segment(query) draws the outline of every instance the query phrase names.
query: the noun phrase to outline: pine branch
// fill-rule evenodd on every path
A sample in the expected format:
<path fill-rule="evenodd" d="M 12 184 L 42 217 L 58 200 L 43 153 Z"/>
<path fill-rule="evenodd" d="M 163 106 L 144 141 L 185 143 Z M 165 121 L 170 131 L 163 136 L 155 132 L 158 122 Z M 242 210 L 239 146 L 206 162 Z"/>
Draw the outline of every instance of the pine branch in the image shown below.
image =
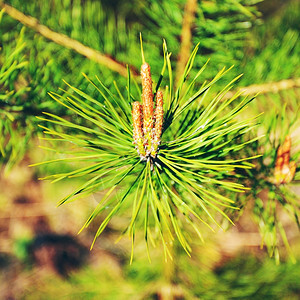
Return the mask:
<path fill-rule="evenodd" d="M 295 78 L 297 79 L 289 79 L 276 82 L 274 82 L 263 84 L 258 84 L 252 85 L 245 87 L 240 88 L 239 90 L 242 94 L 253 95 L 259 94 L 276 93 L 283 90 L 287 90 L 300 87 L 300 78 Z M 224 99 L 228 99 L 232 98 L 236 91 L 230 91 L 225 95 Z"/>
<path fill-rule="evenodd" d="M 39 33 L 46 38 L 64 47 L 71 49 L 84 56 L 116 72 L 125 77 L 127 77 L 128 72 L 124 64 L 104 54 L 103 54 L 96 50 L 86 46 L 78 41 L 71 38 L 63 34 L 58 33 L 53 31 L 47 27 L 38 23 L 40 22 L 35 18 L 26 15 L 21 12 L 13 7 L 3 2 L 0 2 L 0 8 L 6 10 L 4 11 L 14 19 L 29 27 Z M 137 77 L 138 73 L 135 68 L 131 67 L 132 74 Z"/>
<path fill-rule="evenodd" d="M 135 233 L 138 228 L 143 228 L 147 252 L 149 253 L 149 242 L 160 239 L 165 258 L 172 257 L 171 248 L 175 237 L 189 256 L 191 249 L 189 238 L 185 235 L 184 226 L 191 227 L 202 241 L 200 224 L 204 224 L 214 231 L 214 226 L 222 227 L 213 214 L 219 215 L 233 223 L 223 210 L 236 210 L 235 202 L 226 196 L 223 192 L 245 192 L 246 188 L 240 184 L 234 175 L 237 170 L 249 170 L 254 166 L 247 161 L 258 156 L 231 159 L 228 154 L 237 153 L 246 145 L 257 139 L 241 143 L 235 142 L 256 126 L 254 118 L 239 120 L 235 117 L 246 108 L 250 100 L 246 98 L 236 104 L 235 108 L 227 111 L 228 107 L 237 97 L 221 102 L 222 96 L 239 77 L 235 78 L 215 96 L 210 94 L 211 87 L 226 74 L 225 68 L 218 72 L 212 80 L 203 84 L 201 89 L 193 93 L 192 88 L 195 82 L 205 68 L 200 69 L 194 78 L 187 81 L 197 52 L 198 45 L 193 51 L 188 61 L 177 89 L 173 89 L 170 55 L 164 43 L 164 55 L 165 59 L 161 77 L 167 69 L 170 80 L 170 90 L 164 89 L 164 109 L 160 111 L 164 121 L 160 142 L 154 154 L 146 154 L 146 159 L 142 159 L 139 148 L 133 145 L 132 140 L 137 145 L 139 139 L 147 134 L 148 120 L 153 118 L 153 92 L 149 65 L 144 63 L 141 70 L 142 84 L 142 95 L 138 87 L 134 93 L 129 76 L 127 85 L 128 101 L 120 93 L 117 98 L 96 76 L 97 82 L 85 77 L 102 97 L 102 102 L 74 86 L 68 85 L 74 91 L 64 95 L 49 93 L 52 98 L 75 114 L 82 120 L 79 124 L 51 113 L 47 113 L 38 119 L 49 124 L 39 126 L 49 135 L 46 139 L 54 143 L 65 143 L 76 147 L 72 152 L 61 150 L 53 144 L 56 152 L 65 153 L 64 157 L 35 164 L 36 165 L 76 161 L 84 163 L 84 167 L 65 173 L 52 174 L 43 179 L 51 179 L 55 182 L 72 177 L 83 177 L 85 182 L 60 201 L 59 206 L 99 190 L 105 193 L 81 229 L 85 228 L 100 215 L 105 216 L 97 231 L 92 245 L 115 215 L 124 212 L 127 204 L 133 204 L 131 217 L 125 230 L 132 242 L 132 260 L 134 245 Z M 155 129 L 145 140 L 145 150 L 152 142 L 152 134 L 157 134 Z M 156 94 L 156 112 L 160 102 L 159 89 Z M 160 118 L 158 112 L 155 116 L 155 126 Z M 142 124 L 142 109 L 141 105 L 145 105 L 144 116 Z M 68 134 L 70 127 L 78 133 Z M 142 101 L 138 105 L 139 97 Z M 183 90 L 184 83 L 187 88 Z"/>
<path fill-rule="evenodd" d="M 194 22 L 195 16 L 195 14 L 197 10 L 197 1 L 195 0 L 187 0 L 184 12 L 184 13 L 181 36 L 181 44 L 180 51 L 178 55 L 178 59 L 176 73 L 176 81 L 174 82 L 178 83 L 179 80 L 184 71 L 187 62 L 189 58 L 191 52 L 192 42 L 192 26 Z"/>

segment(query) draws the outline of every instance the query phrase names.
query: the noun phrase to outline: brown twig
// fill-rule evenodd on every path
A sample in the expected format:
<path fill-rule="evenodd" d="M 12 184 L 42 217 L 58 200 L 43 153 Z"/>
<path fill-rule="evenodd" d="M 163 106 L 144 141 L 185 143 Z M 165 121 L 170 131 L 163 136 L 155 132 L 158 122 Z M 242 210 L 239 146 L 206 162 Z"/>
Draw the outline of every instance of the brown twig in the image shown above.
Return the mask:
<path fill-rule="evenodd" d="M 291 89 L 300 87 L 300 78 L 295 78 L 297 79 L 289 79 L 276 82 L 267 83 L 263 84 L 252 85 L 245 87 L 240 88 L 239 91 L 243 93 L 241 94 L 248 95 L 264 94 L 273 93 L 278 93 L 279 91 Z M 236 91 L 229 91 L 224 97 L 224 99 L 229 99 L 235 95 Z"/>
<path fill-rule="evenodd" d="M 16 20 L 29 27 L 39 33 L 46 38 L 64 47 L 71 49 L 84 56 L 120 74 L 125 77 L 127 77 L 127 70 L 124 64 L 119 62 L 104 54 L 103 54 L 96 50 L 86 46 L 78 41 L 71 38 L 63 34 L 58 33 L 53 31 L 45 26 L 40 24 L 38 20 L 30 16 L 24 14 L 13 7 L 0 1 L 0 8 L 4 9 L 6 13 Z M 133 68 L 130 68 L 134 76 L 138 76 L 138 72 Z"/>
<path fill-rule="evenodd" d="M 176 81 L 174 82 L 178 83 L 179 80 L 184 71 L 186 63 L 188 61 L 192 45 L 192 27 L 194 22 L 195 16 L 197 9 L 197 0 L 187 0 L 185 7 L 182 26 L 181 37 L 181 43 L 180 50 L 178 56 L 178 58 L 176 70 Z"/>

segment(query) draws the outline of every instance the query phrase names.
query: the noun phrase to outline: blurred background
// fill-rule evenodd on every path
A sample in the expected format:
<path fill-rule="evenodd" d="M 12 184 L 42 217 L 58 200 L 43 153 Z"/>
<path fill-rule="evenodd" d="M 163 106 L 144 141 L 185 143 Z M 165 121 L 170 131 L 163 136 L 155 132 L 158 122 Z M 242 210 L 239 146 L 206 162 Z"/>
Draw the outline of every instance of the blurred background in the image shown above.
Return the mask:
<path fill-rule="evenodd" d="M 208 0 L 204 1 L 188 0 L 122 0 L 51 0 L 47 1 L 9 0 L 0 2 L 0 129 L 0 299 L 100 299 L 159 299 L 300 299 L 300 241 L 297 209 L 287 208 L 296 216 L 294 221 L 277 205 L 274 220 L 259 211 L 260 199 L 276 198 L 277 190 L 261 179 L 267 177 L 268 156 L 257 162 L 256 180 L 249 183 L 250 189 L 255 190 L 246 200 L 241 214 L 236 217 L 235 226 L 213 234 L 204 230 L 205 244 L 195 238 L 191 259 L 175 245 L 175 259 L 166 263 L 160 249 L 153 249 L 150 263 L 143 247 L 136 243 L 134 262 L 129 264 L 131 243 L 125 239 L 115 243 L 125 224 L 121 217 L 112 220 L 91 251 L 89 249 L 98 224 L 93 224 L 79 235 L 77 233 L 101 197 L 101 192 L 56 209 L 56 203 L 81 183 L 80 179 L 55 183 L 38 180 L 50 173 L 72 169 L 72 165 L 28 167 L 32 163 L 52 159 L 54 154 L 40 147 L 46 145 L 38 138 L 43 136 L 37 117 L 45 110 L 66 117 L 71 113 L 58 105 L 46 94 L 50 91 L 56 92 L 61 87 L 67 89 L 63 80 L 89 93 L 94 93 L 80 72 L 92 77 L 99 76 L 108 88 L 116 81 L 122 92 L 126 93 L 126 63 L 134 75 L 138 74 L 141 63 L 139 32 L 143 34 L 145 56 L 150 64 L 153 74 L 159 74 L 163 63 L 162 39 L 166 39 L 176 74 L 180 74 L 194 46 L 200 41 L 200 47 L 195 63 L 198 68 L 211 58 L 204 79 L 210 79 L 223 67 L 235 66 L 218 84 L 220 89 L 237 75 L 244 74 L 234 87 L 243 89 L 250 95 L 260 94 L 250 108 L 255 113 L 265 112 L 266 116 L 259 129 L 270 140 L 273 135 L 267 130 L 275 126 L 285 128 L 292 138 L 292 156 L 299 159 L 299 127 L 297 114 L 300 97 L 300 0 Z M 275 258 L 270 256 L 267 237 L 262 248 L 261 235 L 266 230 L 273 232 L 279 218 L 286 232 L 276 243 Z M 296 174 L 295 180 L 278 196 L 279 202 L 291 192 L 295 207 L 299 207 L 299 178 Z M 264 149 L 258 144 L 252 149 L 276 156 L 276 149 L 271 144 Z M 283 110 L 286 114 L 280 116 L 283 125 L 273 124 Z"/>

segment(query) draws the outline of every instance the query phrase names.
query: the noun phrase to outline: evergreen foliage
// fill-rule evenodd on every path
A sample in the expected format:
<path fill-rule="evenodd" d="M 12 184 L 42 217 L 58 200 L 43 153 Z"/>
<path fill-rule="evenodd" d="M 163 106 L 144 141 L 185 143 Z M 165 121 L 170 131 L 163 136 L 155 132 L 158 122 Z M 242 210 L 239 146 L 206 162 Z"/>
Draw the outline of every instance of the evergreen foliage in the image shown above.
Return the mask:
<path fill-rule="evenodd" d="M 277 81 L 290 78 L 299 78 L 300 75 L 298 66 L 300 53 L 299 36 L 299 17 L 300 5 L 299 1 L 289 1 L 276 15 L 268 18 L 265 22 L 263 26 L 257 26 L 250 32 L 249 41 L 241 66 L 245 75 L 241 80 L 240 84 L 245 86 L 250 84 Z M 272 98 L 277 96 L 272 94 Z"/>
<path fill-rule="evenodd" d="M 120 93 L 116 84 L 116 95 L 105 87 L 98 77 L 96 77 L 98 84 L 87 78 L 98 91 L 101 97 L 92 98 L 86 93 L 71 86 L 76 95 L 70 93 L 67 98 L 51 92 L 52 98 L 74 112 L 80 117 L 91 123 L 89 127 L 83 126 L 49 113 L 45 113 L 49 118 L 37 117 L 41 120 L 77 130 L 77 134 L 68 134 L 59 129 L 44 128 L 46 133 L 52 136 L 51 141 L 67 142 L 78 147 L 78 151 L 72 150 L 74 156 L 64 159 L 89 162 L 85 167 L 66 173 L 49 176 L 54 182 L 66 178 L 84 176 L 85 183 L 59 202 L 61 204 L 71 201 L 80 194 L 87 194 L 100 190 L 108 190 L 83 227 L 87 227 L 100 213 L 107 212 L 96 234 L 96 238 L 100 235 L 112 217 L 124 206 L 123 201 L 134 208 L 126 230 L 134 243 L 135 230 L 144 226 L 144 237 L 147 243 L 160 237 L 166 256 L 170 254 L 167 244 L 172 243 L 175 234 L 187 253 L 192 251 L 182 229 L 185 223 L 191 225 L 202 240 L 198 222 L 203 222 L 213 229 L 208 223 L 208 220 L 218 224 L 212 212 L 214 210 L 230 220 L 222 210 L 222 206 L 234 209 L 234 201 L 223 195 L 225 190 L 243 192 L 245 187 L 233 181 L 235 168 L 249 169 L 253 166 L 246 161 L 252 158 L 246 157 L 231 159 L 230 154 L 238 151 L 258 138 L 239 144 L 238 140 L 255 127 L 254 117 L 239 121 L 237 117 L 253 99 L 244 98 L 225 114 L 223 113 L 233 101 L 237 102 L 238 94 L 227 100 L 222 99 L 238 78 L 234 79 L 216 95 L 211 95 L 210 90 L 226 71 L 222 68 L 210 82 L 204 82 L 200 90 L 193 90 L 193 86 L 204 71 L 206 64 L 199 70 L 195 78 L 187 80 L 189 73 L 193 66 L 198 47 L 195 48 L 189 60 L 177 89 L 173 90 L 174 85 L 170 57 L 165 45 L 165 59 L 161 77 L 157 79 L 156 92 L 164 76 L 164 68 L 168 70 L 169 89 L 165 91 L 164 120 L 161 143 L 157 155 L 142 160 L 134 148 L 130 114 L 132 101 L 136 101 L 141 95 L 138 86 L 134 92 L 129 75 L 127 87 L 127 98 Z M 64 161 L 63 157 L 52 162 Z M 122 192 L 115 193 L 122 186 Z M 54 146 L 53 151 L 59 148 Z"/>
<path fill-rule="evenodd" d="M 283 104 L 281 98 L 276 104 L 276 99 L 274 96 L 274 104 L 279 105 L 266 113 L 262 127 L 264 131 L 264 137 L 252 144 L 251 150 L 247 149 L 247 153 L 260 152 L 262 155 L 255 164 L 256 168 L 247 174 L 246 185 L 252 188 L 250 194 L 247 195 L 249 202 L 254 200 L 253 211 L 253 217 L 257 224 L 262 236 L 262 245 L 266 245 L 270 256 L 274 256 L 278 264 L 279 262 L 279 245 L 284 245 L 293 260 L 295 260 L 291 251 L 288 240 L 288 235 L 284 227 L 284 221 L 286 214 L 300 228 L 299 218 L 300 214 L 299 195 L 293 191 L 293 186 L 298 182 L 300 174 L 300 170 L 296 162 L 299 162 L 299 151 L 293 151 L 299 147 L 299 140 L 298 135 L 295 131 L 299 125 L 299 105 L 295 102 L 290 101 L 288 108 L 286 104 L 280 112 L 278 107 Z M 280 162 L 280 152 L 285 152 L 282 161 Z"/>
<path fill-rule="evenodd" d="M 299 3 L 293 0 L 282 18 L 267 20 L 265 26 L 258 26 L 260 15 L 255 6 L 258 1 L 236 0 L 198 2 L 192 29 L 191 44 L 199 48 L 200 56 L 193 52 L 181 81 L 175 82 L 176 75 L 171 70 L 177 70 L 180 54 L 181 31 L 186 1 L 112 1 L 70 0 L 36 1 L 12 0 L 8 3 L 58 32 L 63 33 L 123 63 L 129 63 L 134 71 L 140 67 L 139 32 L 143 32 L 145 52 L 157 84 L 154 93 L 161 85 L 164 89 L 164 130 L 158 156 L 148 162 L 141 162 L 132 142 L 132 124 L 130 103 L 140 99 L 141 92 L 136 77 L 126 79 L 106 68 L 82 57 L 77 53 L 47 40 L 30 29 L 25 29 L 1 10 L 0 41 L 1 45 L 0 94 L 0 143 L 1 163 L 8 171 L 24 157 L 30 147 L 34 147 L 36 135 L 43 136 L 42 130 L 57 137 L 45 139 L 52 144 L 53 161 L 60 163 L 70 161 L 73 170 L 47 177 L 55 181 L 74 176 L 82 178 L 82 185 L 60 202 L 68 202 L 77 197 L 100 189 L 106 192 L 106 204 L 101 202 L 86 224 L 103 210 L 105 216 L 97 234 L 100 234 L 112 216 L 120 209 L 129 222 L 128 230 L 133 242 L 136 228 L 143 227 L 145 238 L 149 241 L 148 225 L 156 228 L 153 235 L 172 242 L 175 235 L 189 254 L 192 235 L 185 236 L 185 221 L 199 230 L 197 220 L 220 222 L 218 213 L 226 219 L 234 216 L 237 206 L 253 205 L 253 215 L 258 224 L 270 254 L 279 259 L 279 245 L 283 242 L 289 251 L 288 237 L 281 219 L 281 207 L 287 210 L 299 227 L 299 200 L 292 192 L 293 186 L 299 182 L 299 151 L 293 128 L 297 128 L 298 90 L 259 96 L 253 115 L 266 111 L 259 128 L 243 111 L 253 98 L 240 98 L 239 93 L 228 99 L 224 95 L 234 86 L 299 77 Z M 278 150 L 288 134 L 292 135 L 291 158 L 297 167 L 292 181 L 279 184 L 274 181 Z M 159 46 L 163 37 L 173 51 L 172 56 Z M 53 99 L 46 94 L 60 86 L 62 79 L 69 83 L 64 90 L 49 93 Z M 224 66 L 229 67 L 234 63 L 238 66 L 230 71 L 220 70 Z M 245 191 L 244 185 L 251 190 L 237 197 L 235 191 Z M 270 101 L 278 108 L 269 111 Z M 72 165 L 83 161 L 78 170 Z M 246 160 L 251 157 L 257 157 L 251 164 Z M 63 145 L 62 141 L 72 144 L 73 148 Z M 262 130 L 266 137 L 259 139 Z M 212 62 L 206 67 L 208 56 Z M 286 101 L 286 109 L 282 110 L 282 104 Z M 80 71 L 88 75 L 81 77 Z M 237 76 L 243 71 L 244 77 Z M 255 29 L 248 35 L 253 25 Z M 96 80 L 91 80 L 97 74 Z"/>
<path fill-rule="evenodd" d="M 30 137 L 30 132 L 33 124 L 24 120 L 26 110 L 32 109 L 25 104 L 24 101 L 29 88 L 23 85 L 24 78 L 22 74 L 28 63 L 25 59 L 22 53 L 24 49 L 25 45 L 23 41 L 24 30 L 23 29 L 15 44 L 12 48 L 8 46 L 2 50 L 0 76 L 0 85 L 1 89 L 0 98 L 0 131 L 1 129 L 0 143 L 1 163 L 5 163 L 7 171 L 24 156 L 25 152 L 24 142 L 27 143 Z M 0 16 L 0 23 L 1 21 L 2 13 Z M 15 128 L 21 128 L 18 130 Z"/>

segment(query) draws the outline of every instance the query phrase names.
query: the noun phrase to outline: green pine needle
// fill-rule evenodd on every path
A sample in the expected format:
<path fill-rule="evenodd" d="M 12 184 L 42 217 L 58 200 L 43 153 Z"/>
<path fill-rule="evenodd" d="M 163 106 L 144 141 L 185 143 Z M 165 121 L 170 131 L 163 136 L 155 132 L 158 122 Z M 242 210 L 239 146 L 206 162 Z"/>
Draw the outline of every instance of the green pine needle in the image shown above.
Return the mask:
<path fill-rule="evenodd" d="M 121 215 L 128 206 L 132 206 L 132 213 L 125 231 L 132 240 L 132 260 L 136 233 L 140 228 L 144 228 L 144 237 L 149 255 L 149 240 L 153 246 L 156 240 L 161 240 L 166 258 L 171 256 L 170 247 L 176 238 L 189 256 L 191 251 L 191 240 L 185 232 L 185 226 L 191 226 L 202 241 L 201 224 L 205 225 L 214 231 L 215 226 L 221 227 L 217 214 L 232 223 L 223 208 L 235 210 L 234 199 L 229 199 L 223 191 L 245 192 L 246 188 L 237 181 L 236 169 L 250 169 L 253 165 L 246 161 L 254 157 L 235 158 L 242 148 L 257 139 L 245 141 L 240 144 L 240 139 L 256 126 L 255 118 L 243 119 L 240 115 L 252 99 L 245 98 L 240 101 L 239 94 L 228 100 L 222 98 L 240 76 L 234 79 L 217 94 L 212 91 L 212 87 L 228 70 L 223 69 L 210 81 L 204 82 L 200 88 L 196 88 L 200 76 L 205 70 L 207 63 L 200 69 L 194 78 L 189 78 L 199 45 L 197 45 L 192 53 L 176 90 L 173 90 L 173 79 L 170 55 L 164 41 L 164 64 L 154 92 L 161 86 L 165 79 L 169 80 L 169 86 L 164 93 L 164 125 L 161 144 L 156 157 L 142 162 L 133 144 L 132 129 L 131 102 L 140 97 L 139 86 L 136 94 L 132 89 L 130 73 L 127 84 L 127 96 L 123 96 L 123 90 L 114 84 L 117 94 L 106 88 L 99 78 L 95 82 L 83 74 L 98 93 L 99 97 L 93 97 L 67 83 L 73 92 L 64 91 L 64 96 L 54 93 L 48 93 L 53 99 L 71 111 L 77 118 L 62 118 L 50 113 L 44 113 L 46 117 L 37 117 L 52 124 L 49 128 L 41 126 L 50 137 L 51 143 L 68 143 L 73 149 L 63 157 L 34 165 L 78 161 L 82 162 L 84 166 L 70 172 L 46 176 L 55 182 L 66 178 L 82 177 L 84 183 L 60 201 L 58 206 L 71 201 L 81 195 L 85 195 L 102 190 L 105 194 L 80 231 L 84 229 L 100 215 L 104 216 L 91 247 L 116 213 Z M 120 186 L 126 189 L 121 195 L 116 192 Z M 165 78 L 165 69 L 169 73 Z"/>

